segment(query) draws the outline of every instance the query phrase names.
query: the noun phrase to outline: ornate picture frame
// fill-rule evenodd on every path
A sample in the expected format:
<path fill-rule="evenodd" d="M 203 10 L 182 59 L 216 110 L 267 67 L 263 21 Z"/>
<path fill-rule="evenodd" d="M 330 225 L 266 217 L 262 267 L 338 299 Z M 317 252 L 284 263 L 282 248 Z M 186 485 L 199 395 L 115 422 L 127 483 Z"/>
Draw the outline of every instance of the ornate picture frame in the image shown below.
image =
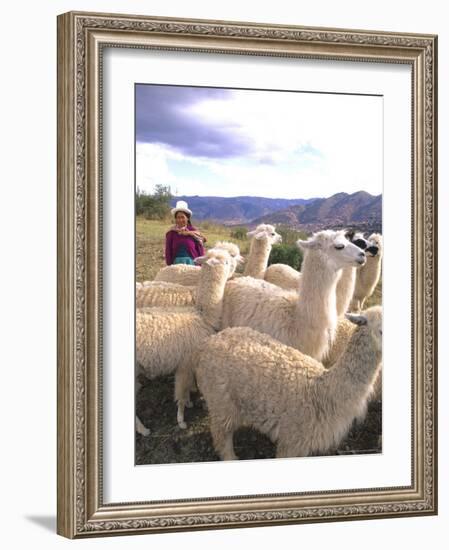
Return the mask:
<path fill-rule="evenodd" d="M 271 525 L 326 521 L 428 515 L 437 514 L 437 111 L 437 36 L 428 35 L 313 28 L 262 24 L 71 12 L 58 16 L 58 512 L 57 529 L 59 534 L 71 538 L 112 535 Z M 408 65 L 411 70 L 411 221 L 411 343 L 411 485 L 401 486 L 283 493 L 154 500 L 149 489 L 146 502 L 104 502 L 103 395 L 103 173 L 102 126 L 103 54 L 106 48 L 116 48 L 212 54 L 237 54 L 251 59 L 258 56 L 353 62 L 371 62 Z"/>

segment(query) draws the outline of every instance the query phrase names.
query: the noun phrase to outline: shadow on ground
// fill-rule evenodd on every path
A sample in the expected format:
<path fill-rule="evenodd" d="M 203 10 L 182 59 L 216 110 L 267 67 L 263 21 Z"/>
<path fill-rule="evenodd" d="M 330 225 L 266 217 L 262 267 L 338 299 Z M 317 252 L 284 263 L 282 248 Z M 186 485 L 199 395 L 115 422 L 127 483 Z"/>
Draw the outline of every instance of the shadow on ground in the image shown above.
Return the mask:
<path fill-rule="evenodd" d="M 56 516 L 45 516 L 31 515 L 29 516 L 25 516 L 25 519 L 32 523 L 36 524 L 44 529 L 53 533 L 56 533 Z"/>

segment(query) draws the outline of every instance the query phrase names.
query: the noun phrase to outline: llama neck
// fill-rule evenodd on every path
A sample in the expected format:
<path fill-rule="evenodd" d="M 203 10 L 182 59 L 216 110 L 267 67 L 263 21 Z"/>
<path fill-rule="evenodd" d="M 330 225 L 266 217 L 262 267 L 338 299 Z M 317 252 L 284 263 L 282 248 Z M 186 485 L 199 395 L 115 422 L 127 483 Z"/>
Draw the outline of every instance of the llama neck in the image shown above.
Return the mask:
<path fill-rule="evenodd" d="M 307 252 L 301 273 L 301 291 L 297 305 L 302 311 L 308 306 L 310 309 L 310 314 L 311 318 L 316 317 L 320 319 L 332 320 L 333 324 L 336 325 L 336 287 L 339 277 L 339 272 L 334 265 L 329 264 L 323 254 Z"/>
<path fill-rule="evenodd" d="M 271 246 L 266 238 L 259 239 L 253 238 L 251 242 L 250 251 L 244 271 L 244 275 L 260 279 L 264 278 L 266 269 L 268 264 L 268 261 L 271 250 Z"/>
<path fill-rule="evenodd" d="M 336 288 L 336 301 L 337 317 L 340 317 L 346 313 L 353 296 L 356 279 L 356 267 L 346 267 L 341 270 L 341 275 Z"/>
<path fill-rule="evenodd" d="M 382 359 L 381 351 L 375 345 L 367 327 L 360 327 L 353 334 L 344 353 L 322 379 L 326 389 L 329 401 L 330 400 L 343 409 L 359 402 L 365 398 L 370 391 Z"/>
<path fill-rule="evenodd" d="M 292 328 L 291 338 L 292 344 L 304 353 L 320 361 L 324 357 L 328 350 L 330 342 L 333 340 L 337 324 L 336 307 L 336 287 L 339 275 L 338 269 L 328 261 L 325 255 L 315 251 L 308 251 L 304 260 L 301 277 L 301 289 L 295 307 L 294 315 L 296 319 Z"/>
<path fill-rule="evenodd" d="M 221 322 L 221 318 L 224 292 L 228 274 L 228 270 L 224 265 L 212 267 L 208 266 L 202 266 L 196 293 L 196 299 L 195 303 L 197 308 L 201 313 L 205 321 L 211 325 L 214 329 L 219 329 Z"/>

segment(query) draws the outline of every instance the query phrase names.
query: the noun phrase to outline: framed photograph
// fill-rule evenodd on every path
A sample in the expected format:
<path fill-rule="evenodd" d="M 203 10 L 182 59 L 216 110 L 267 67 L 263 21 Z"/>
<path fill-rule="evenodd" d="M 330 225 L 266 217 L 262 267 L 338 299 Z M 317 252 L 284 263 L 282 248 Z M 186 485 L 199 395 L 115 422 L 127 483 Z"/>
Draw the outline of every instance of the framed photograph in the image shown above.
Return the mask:
<path fill-rule="evenodd" d="M 58 533 L 68 538 L 437 514 L 437 36 L 123 15 L 71 12 L 58 16 Z"/>

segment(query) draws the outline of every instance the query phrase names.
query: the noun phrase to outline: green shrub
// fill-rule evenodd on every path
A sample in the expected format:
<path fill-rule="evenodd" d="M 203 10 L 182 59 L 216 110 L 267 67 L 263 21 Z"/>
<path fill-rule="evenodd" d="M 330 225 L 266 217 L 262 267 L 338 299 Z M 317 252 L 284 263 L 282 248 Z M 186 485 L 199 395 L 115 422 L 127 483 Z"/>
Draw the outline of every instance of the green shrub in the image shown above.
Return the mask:
<path fill-rule="evenodd" d="M 291 245 L 295 244 L 298 239 L 306 240 L 309 236 L 303 231 L 297 230 L 290 227 L 286 225 L 277 225 L 276 228 L 276 232 L 282 236 L 282 244 L 286 244 Z"/>
<path fill-rule="evenodd" d="M 268 265 L 279 263 L 286 264 L 299 271 L 301 267 L 302 263 L 303 256 L 301 252 L 296 245 L 292 244 L 286 244 L 282 244 L 274 245 L 272 248 L 268 263 Z"/>
<path fill-rule="evenodd" d="M 170 203 L 172 196 L 169 186 L 156 185 L 153 193 L 149 194 L 137 189 L 136 196 L 136 215 L 143 215 L 146 219 L 153 220 L 160 220 L 167 219 L 170 215 L 170 209 L 171 211 Z"/>
<path fill-rule="evenodd" d="M 247 231 L 248 231 L 247 228 L 243 227 L 237 227 L 231 232 L 230 236 L 233 238 L 241 240 L 245 240 L 246 239 Z"/>

